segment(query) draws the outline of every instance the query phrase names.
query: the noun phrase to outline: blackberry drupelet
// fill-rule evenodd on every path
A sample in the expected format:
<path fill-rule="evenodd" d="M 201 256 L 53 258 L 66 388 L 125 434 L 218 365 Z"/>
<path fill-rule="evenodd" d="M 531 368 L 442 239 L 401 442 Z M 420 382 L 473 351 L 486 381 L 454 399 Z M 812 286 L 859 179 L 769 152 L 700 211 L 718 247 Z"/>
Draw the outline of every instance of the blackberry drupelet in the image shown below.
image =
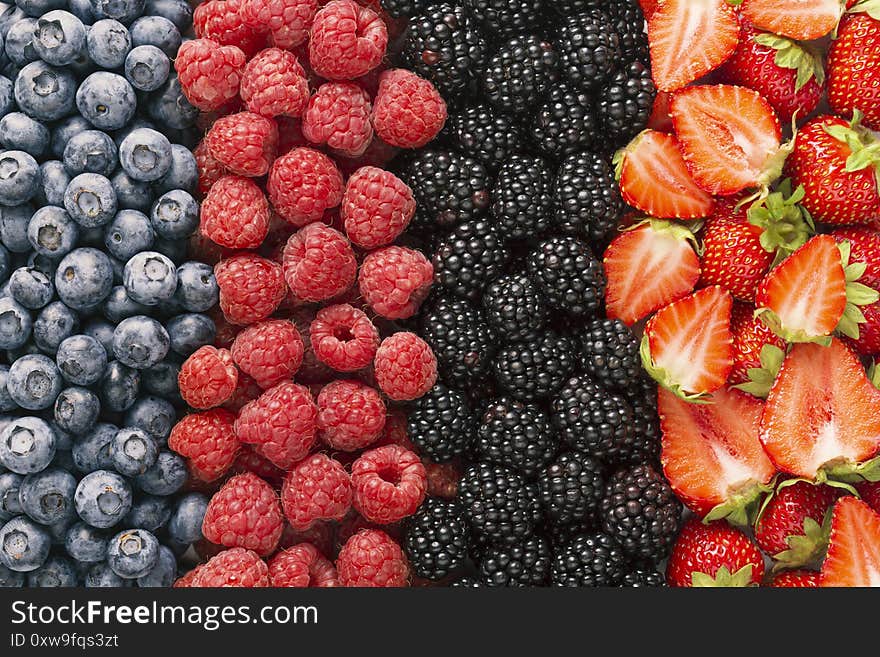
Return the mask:
<path fill-rule="evenodd" d="M 539 289 L 526 273 L 513 273 L 499 277 L 488 285 L 484 292 L 482 303 L 486 319 L 490 326 L 500 336 L 511 342 L 530 340 L 536 338 L 549 321 L 550 312 Z"/>
<path fill-rule="evenodd" d="M 489 371 L 497 346 L 493 333 L 484 319 L 482 311 L 464 299 L 446 294 L 437 297 L 428 304 L 421 317 L 421 329 L 420 334 L 430 345 L 437 359 L 441 375 L 446 382 L 453 386 L 464 387 L 475 377 L 481 377 Z"/>
<path fill-rule="evenodd" d="M 403 546 L 413 571 L 418 576 L 434 581 L 442 579 L 460 567 L 467 555 L 468 547 L 468 528 L 457 502 L 436 498 L 427 498 L 414 515 L 405 522 Z"/>
<path fill-rule="evenodd" d="M 507 160 L 498 171 L 493 189 L 490 210 L 498 230 L 503 238 L 520 240 L 534 237 L 544 232 L 550 223 L 554 204 L 553 193 L 554 171 L 542 158 L 514 155 Z"/>
<path fill-rule="evenodd" d="M 408 415 L 407 428 L 408 436 L 421 454 L 438 463 L 447 462 L 465 453 L 471 444 L 476 424 L 472 411 L 464 394 L 437 383 L 431 390 L 413 403 Z"/>
<path fill-rule="evenodd" d="M 464 391 L 473 411 L 475 418 L 479 418 L 487 405 L 490 401 L 498 396 L 498 388 L 493 376 L 489 376 L 478 378 L 470 381 Z"/>
<path fill-rule="evenodd" d="M 553 557 L 549 543 L 544 537 L 534 536 L 514 545 L 492 547 L 485 554 L 480 563 L 480 579 L 484 584 L 494 587 L 509 587 L 513 586 L 528 587 L 546 586 L 550 576 Z"/>
<path fill-rule="evenodd" d="M 572 151 L 589 147 L 598 138 L 597 123 L 594 116 L 593 100 L 588 93 L 563 82 L 553 86 L 537 110 L 530 122 L 530 136 L 533 143 L 547 156 L 558 158 Z"/>
<path fill-rule="evenodd" d="M 622 461 L 630 464 L 649 463 L 660 468 L 661 436 L 657 404 L 657 393 L 658 387 L 655 381 L 648 376 L 642 375 L 625 392 L 633 410 L 633 443 L 629 454 L 622 455 Z"/>
<path fill-rule="evenodd" d="M 585 90 L 597 88 L 610 78 L 622 56 L 620 39 L 609 17 L 602 12 L 595 9 L 567 17 L 558 30 L 553 44 L 558 52 L 561 74 L 575 87 Z"/>
<path fill-rule="evenodd" d="M 434 276 L 435 283 L 455 294 L 473 300 L 477 300 L 486 284 L 500 275 L 511 254 L 498 232 L 490 222 L 482 219 L 462 223 L 443 240 L 433 256 Z"/>
<path fill-rule="evenodd" d="M 508 344 L 501 347 L 493 364 L 493 371 L 499 387 L 508 394 L 521 401 L 533 401 L 551 397 L 560 389 L 576 367 L 573 341 L 567 337 L 548 332 L 535 338 L 521 343 Z"/>
<path fill-rule="evenodd" d="M 634 61 L 613 75 L 600 91 L 597 98 L 596 111 L 605 134 L 612 143 L 624 144 L 646 127 L 651 114 L 657 90 L 652 79 L 650 69 L 639 61 Z"/>
<path fill-rule="evenodd" d="M 612 537 L 602 533 L 578 535 L 555 553 L 552 568 L 551 578 L 554 586 L 576 587 L 608 587 L 618 585 L 623 578 L 626 565 L 626 559 L 620 546 Z"/>
<path fill-rule="evenodd" d="M 473 577 L 469 576 L 463 576 L 458 579 L 451 582 L 450 587 L 455 588 L 481 588 L 484 586 L 480 581 Z"/>
<path fill-rule="evenodd" d="M 459 501 L 471 529 L 475 546 L 490 541 L 496 544 L 514 544 L 530 536 L 541 517 L 536 486 L 527 482 L 525 478 L 514 470 L 503 466 L 486 463 L 474 463 L 464 472 L 459 487 Z"/>
<path fill-rule="evenodd" d="M 590 9 L 600 9 L 604 7 L 607 0 L 554 0 L 550 6 L 561 16 L 566 17 L 575 14 L 581 13 Z"/>
<path fill-rule="evenodd" d="M 540 530 L 539 533 L 548 537 L 555 552 L 561 549 L 579 535 L 593 533 L 597 530 L 593 522 L 584 522 L 565 525 L 546 522 Z"/>
<path fill-rule="evenodd" d="M 540 98 L 558 79 L 558 57 L 552 45 L 535 35 L 515 37 L 503 44 L 490 58 L 486 67 L 481 69 L 482 77 L 481 82 L 483 93 L 490 103 L 502 111 L 514 116 L 525 112 L 535 105 Z"/>
<path fill-rule="evenodd" d="M 650 64 L 650 59 L 647 34 L 645 27 L 645 17 L 638 0 L 603 0 L 601 8 L 609 17 L 620 39 L 620 46 L 624 62 L 639 61 L 646 65 Z"/>
<path fill-rule="evenodd" d="M 667 587 L 665 575 L 653 565 L 649 563 L 647 564 L 638 564 L 624 575 L 620 583 L 620 587 L 632 588 Z"/>
<path fill-rule="evenodd" d="M 603 530 L 619 542 L 625 554 L 631 559 L 647 559 L 656 562 L 666 557 L 679 529 L 682 512 L 682 507 L 665 478 L 650 465 L 643 464 L 625 468 L 615 473 L 608 482 L 600 508 Z"/>
<path fill-rule="evenodd" d="M 428 4 L 429 0 L 380 0 L 381 7 L 391 16 L 396 18 L 412 16 L 419 12 L 423 11 Z"/>
<path fill-rule="evenodd" d="M 491 170 L 495 170 L 508 160 L 510 156 L 521 151 L 524 146 L 524 139 L 521 128 L 516 121 L 487 104 L 472 105 L 450 114 L 445 133 L 451 146 L 467 156 L 476 159 Z"/>
<path fill-rule="evenodd" d="M 547 299 L 548 304 L 556 309 L 574 316 L 592 315 L 599 311 L 604 297 L 606 281 L 602 265 L 594 256 L 588 244 L 583 240 L 569 236 L 558 236 L 543 241 L 529 253 L 528 266 L 530 275 Z"/>
<path fill-rule="evenodd" d="M 463 0 L 464 4 L 471 13 L 480 23 L 485 34 L 494 39 L 505 39 L 530 30 L 535 31 L 544 20 L 545 14 L 544 0 Z"/>
<path fill-rule="evenodd" d="M 474 446 L 478 458 L 514 468 L 527 477 L 532 478 L 548 464 L 558 450 L 559 442 L 552 427 L 548 415 L 536 405 L 522 403 L 511 398 L 501 397 L 490 402 L 481 417 Z"/>
<path fill-rule="evenodd" d="M 604 387 L 624 392 L 643 377 L 639 349 L 641 344 L 629 327 L 619 320 L 596 319 L 584 324 L 579 332 L 581 348 L 580 352 L 582 368 L 591 378 Z"/>
<path fill-rule="evenodd" d="M 560 231 L 587 239 L 598 247 L 604 245 L 615 231 L 624 206 L 615 177 L 614 169 L 606 157 L 590 151 L 569 154 L 560 164 L 555 185 L 556 209 L 553 222 Z"/>
<path fill-rule="evenodd" d="M 596 517 L 598 508 L 604 492 L 603 463 L 584 452 L 571 451 L 562 453 L 539 473 L 538 478 L 539 495 L 546 521 L 553 524 L 564 525 L 591 523 Z"/>

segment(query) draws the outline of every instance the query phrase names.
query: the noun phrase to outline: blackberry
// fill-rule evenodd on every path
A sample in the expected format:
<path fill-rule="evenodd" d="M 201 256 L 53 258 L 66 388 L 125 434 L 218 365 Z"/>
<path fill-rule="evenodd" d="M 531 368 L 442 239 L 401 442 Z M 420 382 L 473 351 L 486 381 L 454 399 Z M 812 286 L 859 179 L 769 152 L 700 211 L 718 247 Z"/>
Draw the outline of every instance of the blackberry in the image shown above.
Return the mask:
<path fill-rule="evenodd" d="M 541 516 L 535 485 L 529 483 L 517 472 L 507 467 L 485 463 L 473 463 L 464 473 L 459 485 L 459 501 L 473 534 L 474 541 L 478 547 L 480 542 L 490 541 L 496 544 L 515 544 L 531 535 Z"/>
<path fill-rule="evenodd" d="M 621 461 L 632 464 L 650 463 L 660 468 L 661 436 L 657 404 L 657 384 L 647 376 L 641 376 L 635 388 L 630 387 L 626 392 L 633 410 L 633 443 L 628 455 L 623 453 Z"/>
<path fill-rule="evenodd" d="M 558 57 L 553 45 L 534 35 L 513 38 L 501 46 L 490 59 L 486 67 L 482 71 L 481 83 L 483 92 L 489 102 L 502 111 L 512 115 L 521 114 L 531 108 L 558 78 Z"/>
<path fill-rule="evenodd" d="M 490 169 L 495 170 L 508 160 L 509 156 L 523 149 L 524 139 L 519 124 L 511 118 L 499 112 L 487 104 L 466 107 L 450 114 L 445 133 L 451 145 L 465 155 L 477 160 Z"/>
<path fill-rule="evenodd" d="M 479 299 L 485 285 L 498 276 L 509 258 L 510 254 L 497 230 L 488 221 L 478 219 L 460 225 L 441 243 L 433 257 L 434 275 L 435 283 L 455 294 L 473 300 Z"/>
<path fill-rule="evenodd" d="M 544 537 L 534 536 L 514 545 L 492 547 L 485 554 L 480 564 L 480 580 L 488 586 L 499 587 L 524 586 L 529 587 L 546 586 L 549 579 L 553 557 L 548 541 Z"/>
<path fill-rule="evenodd" d="M 450 587 L 455 588 L 481 588 L 484 586 L 480 581 L 473 577 L 469 576 L 464 576 L 455 580 L 450 583 Z"/>
<path fill-rule="evenodd" d="M 607 137 L 612 143 L 623 143 L 627 142 L 646 127 L 651 114 L 657 90 L 652 79 L 650 69 L 640 61 L 634 61 L 623 69 L 614 74 L 598 94 L 596 110 Z"/>
<path fill-rule="evenodd" d="M 537 406 L 502 397 L 490 402 L 483 414 L 477 432 L 475 450 L 481 459 L 515 468 L 525 476 L 532 478 L 554 457 L 559 443 L 546 413 Z"/>
<path fill-rule="evenodd" d="M 585 90 L 590 90 L 599 86 L 608 79 L 622 56 L 619 36 L 608 16 L 596 9 L 567 17 L 558 29 L 554 44 L 559 56 L 560 67 L 562 74 L 573 86 Z"/>
<path fill-rule="evenodd" d="M 590 9 L 600 9 L 604 7 L 607 0 L 556 0 L 550 5 L 558 14 L 564 17 L 581 13 Z"/>
<path fill-rule="evenodd" d="M 544 0 L 463 0 L 465 5 L 470 12 L 482 25 L 484 33 L 493 37 L 502 39 L 511 37 L 529 30 L 533 30 L 543 21 L 545 13 Z"/>
<path fill-rule="evenodd" d="M 599 312 L 604 295 L 606 282 L 602 265 L 594 256 L 588 244 L 582 240 L 571 236 L 557 236 L 541 242 L 528 256 L 528 268 L 531 276 L 547 299 L 548 304 L 554 308 L 574 316 L 591 315 Z"/>
<path fill-rule="evenodd" d="M 682 506 L 666 479 L 650 465 L 636 465 L 619 470 L 608 481 L 600 509 L 603 530 L 616 539 L 629 558 L 659 561 L 667 555 L 679 529 L 682 512 Z"/>
<path fill-rule="evenodd" d="M 554 204 L 553 195 L 554 173 L 552 169 L 542 158 L 514 155 L 499 169 L 493 190 L 492 204 L 490 210 L 500 234 L 506 239 L 522 239 L 531 238 L 545 231 L 549 224 Z"/>
<path fill-rule="evenodd" d="M 437 359 L 441 375 L 446 382 L 452 385 L 463 387 L 475 377 L 479 377 L 488 372 L 497 347 L 492 333 L 481 312 L 466 300 L 449 295 L 442 295 L 429 304 L 421 319 L 421 329 L 420 334 L 430 345 Z"/>
<path fill-rule="evenodd" d="M 616 586 L 623 579 L 626 562 L 622 548 L 612 537 L 602 533 L 578 535 L 554 554 L 551 577 L 554 586 L 575 587 L 605 587 Z"/>
<path fill-rule="evenodd" d="M 428 3 L 428 0 L 380 0 L 381 7 L 391 16 L 396 18 L 413 16 L 415 14 L 424 10 Z"/>
<path fill-rule="evenodd" d="M 610 0 L 603 3 L 605 12 L 609 17 L 619 37 L 623 61 L 638 61 L 646 65 L 650 64 L 650 59 L 647 34 L 645 27 L 645 17 L 638 0 Z"/>
<path fill-rule="evenodd" d="M 594 152 L 585 151 L 569 155 L 562 162 L 558 171 L 555 186 L 556 209 L 553 222 L 560 231 L 587 239 L 593 244 L 603 245 L 615 231 L 624 207 L 613 168 L 607 158 Z"/>
<path fill-rule="evenodd" d="M 405 524 L 403 546 L 413 571 L 417 576 L 436 581 L 445 577 L 458 568 L 467 556 L 468 544 L 468 529 L 458 504 L 438 498 L 427 498 L 414 515 L 407 519 Z"/>
<path fill-rule="evenodd" d="M 586 92 L 563 82 L 553 86 L 531 120 L 530 135 L 533 143 L 547 156 L 558 158 L 572 151 L 588 147 L 597 139 L 597 123 L 594 117 L 593 102 L 591 96 Z"/>
<path fill-rule="evenodd" d="M 541 292 L 526 273 L 514 273 L 500 277 L 488 285 L 484 292 L 482 303 L 486 319 L 491 328 L 508 341 L 513 342 L 536 338 L 549 321 L 549 309 L 544 302 Z"/>
<path fill-rule="evenodd" d="M 638 564 L 624 575 L 620 583 L 620 587 L 633 588 L 665 587 L 667 586 L 664 574 L 653 565 L 649 564 Z"/>
<path fill-rule="evenodd" d="M 575 367 L 573 342 L 568 338 L 551 332 L 547 332 L 542 335 L 526 342 L 505 345 L 499 351 L 493 364 L 493 370 L 499 387 L 518 400 L 529 401 L 551 397 L 560 389 L 571 374 Z"/>
<path fill-rule="evenodd" d="M 603 466 L 600 461 L 583 452 L 570 451 L 562 453 L 538 474 L 539 497 L 547 522 L 562 525 L 592 522 L 595 518 L 604 490 Z"/>
<path fill-rule="evenodd" d="M 541 529 L 543 535 L 548 536 L 555 552 L 562 549 L 576 537 L 582 534 L 588 534 L 596 531 L 594 523 L 590 522 L 583 522 L 565 525 L 548 522 Z"/>
<path fill-rule="evenodd" d="M 472 439 L 475 423 L 471 409 L 464 394 L 437 383 L 432 389 L 414 403 L 408 415 L 407 432 L 410 439 L 423 455 L 438 463 L 447 462 L 466 452 Z"/>
<path fill-rule="evenodd" d="M 624 391 L 638 381 L 643 378 L 640 355 L 640 343 L 629 327 L 619 320 L 595 319 L 583 325 L 580 331 L 581 361 L 582 369 L 593 379 L 604 387 Z"/>

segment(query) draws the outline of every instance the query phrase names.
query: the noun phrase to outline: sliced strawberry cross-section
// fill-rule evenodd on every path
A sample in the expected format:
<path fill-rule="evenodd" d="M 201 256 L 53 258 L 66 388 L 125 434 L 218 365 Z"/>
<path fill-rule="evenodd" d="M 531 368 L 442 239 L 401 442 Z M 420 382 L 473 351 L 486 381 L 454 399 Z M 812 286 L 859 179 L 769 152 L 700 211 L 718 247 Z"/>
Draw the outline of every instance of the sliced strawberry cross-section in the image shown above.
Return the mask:
<path fill-rule="evenodd" d="M 842 15 L 843 8 L 841 0 L 759 0 L 742 0 L 742 15 L 756 26 L 782 36 L 800 40 L 811 40 L 820 38 L 830 33 L 836 26 Z"/>
<path fill-rule="evenodd" d="M 820 585 L 824 587 L 880 587 L 880 516 L 865 503 L 852 497 L 844 497 L 838 501 L 833 511 L 829 547 L 822 569 Z"/>

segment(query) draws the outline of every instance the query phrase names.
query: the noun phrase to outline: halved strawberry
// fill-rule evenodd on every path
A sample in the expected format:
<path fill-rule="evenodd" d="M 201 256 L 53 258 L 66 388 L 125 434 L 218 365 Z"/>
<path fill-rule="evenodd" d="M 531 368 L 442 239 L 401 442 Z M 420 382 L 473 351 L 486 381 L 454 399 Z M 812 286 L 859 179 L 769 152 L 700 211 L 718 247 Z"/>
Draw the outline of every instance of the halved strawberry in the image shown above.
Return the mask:
<path fill-rule="evenodd" d="M 647 322 L 641 345 L 642 364 L 650 375 L 662 385 L 680 397 L 690 400 L 696 400 L 720 388 L 726 381 L 732 367 L 732 340 L 730 332 L 731 294 L 719 286 L 712 286 L 698 291 L 661 309 Z"/>
<path fill-rule="evenodd" d="M 776 34 L 799 40 L 813 40 L 827 35 L 835 28 L 843 12 L 842 3 L 838 0 L 742 0 L 742 15 L 755 25 Z"/>
<path fill-rule="evenodd" d="M 805 479 L 849 477 L 853 473 L 863 472 L 874 464 L 857 467 L 880 453 L 880 391 L 873 386 L 855 355 L 839 339 L 832 339 L 828 347 L 812 343 L 796 344 L 786 357 L 770 392 L 762 416 L 760 437 L 766 451 L 779 470 Z"/>
<path fill-rule="evenodd" d="M 880 516 L 865 503 L 853 497 L 844 497 L 837 502 L 833 511 L 828 552 L 822 567 L 820 585 L 824 587 L 880 587 Z"/>
<path fill-rule="evenodd" d="M 671 134 L 673 131 L 673 126 L 671 118 L 669 114 L 669 108 L 672 97 L 671 92 L 658 91 L 653 104 L 651 113 L 647 124 L 648 128 L 662 132 Z"/>
<path fill-rule="evenodd" d="M 620 319 L 629 326 L 667 304 L 683 297 L 692 291 L 700 275 L 700 263 L 692 245 L 695 241 L 693 234 L 682 226 L 664 221 L 649 221 L 622 233 L 613 240 L 605 252 L 604 263 L 607 282 L 606 291 L 606 308 L 609 319 Z"/>
<path fill-rule="evenodd" d="M 665 474 L 677 496 L 701 518 L 717 519 L 725 517 L 739 525 L 747 525 L 761 494 L 770 490 L 767 486 L 776 472 L 758 437 L 763 403 L 751 395 L 722 387 L 713 393 L 707 405 L 690 403 L 661 388 L 658 397 L 658 409 L 662 434 L 661 462 Z"/>
<path fill-rule="evenodd" d="M 758 93 L 750 89 L 732 85 L 697 85 L 681 90 L 674 95 L 670 107 L 670 112 L 683 157 L 694 180 L 701 188 L 713 194 L 730 195 L 750 187 L 767 186 L 780 176 L 787 149 L 781 148 L 781 131 L 778 119 L 771 105 Z"/>
<path fill-rule="evenodd" d="M 700 188 L 691 177 L 680 152 L 677 140 L 671 135 L 652 130 L 645 130 L 634 138 L 625 149 L 618 151 L 614 158 L 617 176 L 624 200 L 630 205 L 654 217 L 690 219 L 703 217 L 711 213 L 714 203 L 712 197 Z"/>
<path fill-rule="evenodd" d="M 683 87 L 720 66 L 732 53 L 736 47 L 739 36 L 739 22 L 736 14 L 725 0 L 666 0 L 659 4 L 648 20 L 648 33 L 653 77 L 658 88 L 664 91 L 673 91 Z"/>

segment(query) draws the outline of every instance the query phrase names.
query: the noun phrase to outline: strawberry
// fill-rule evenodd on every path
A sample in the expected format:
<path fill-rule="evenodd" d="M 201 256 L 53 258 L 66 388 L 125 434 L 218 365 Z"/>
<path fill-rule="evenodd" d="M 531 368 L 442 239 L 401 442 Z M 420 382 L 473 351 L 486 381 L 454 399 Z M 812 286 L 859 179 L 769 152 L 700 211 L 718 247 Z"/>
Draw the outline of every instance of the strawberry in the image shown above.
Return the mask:
<path fill-rule="evenodd" d="M 705 524 L 692 517 L 684 526 L 673 548 L 668 560 L 666 576 L 668 585 L 674 587 L 733 587 L 756 586 L 761 582 L 764 574 L 763 556 L 746 534 L 723 521 L 717 521 Z"/>
<path fill-rule="evenodd" d="M 865 503 L 852 497 L 844 497 L 839 500 L 833 510 L 828 552 L 822 567 L 820 586 L 825 587 L 880 587 L 880 516 Z"/>
<path fill-rule="evenodd" d="M 865 321 L 859 325 L 859 337 L 856 339 L 847 338 L 846 343 L 858 354 L 862 356 L 875 357 L 880 356 L 880 302 L 876 302 L 860 308 Z"/>
<path fill-rule="evenodd" d="M 850 242 L 850 263 L 862 262 L 866 264 L 866 268 L 859 281 L 867 286 L 876 290 L 880 289 L 880 231 L 864 226 L 851 226 L 853 227 L 836 228 L 831 234 L 838 243 L 845 240 Z"/>
<path fill-rule="evenodd" d="M 649 19 L 656 9 L 658 4 L 659 0 L 639 0 L 639 4 L 641 7 L 644 15 L 646 19 Z"/>
<path fill-rule="evenodd" d="M 729 378 L 729 383 L 738 384 L 736 387 L 759 397 L 766 398 L 784 357 L 785 341 L 774 333 L 770 328 L 754 315 L 755 308 L 752 304 L 734 303 L 731 315 L 731 327 L 733 355 L 733 366 Z"/>
<path fill-rule="evenodd" d="M 758 436 L 763 403 L 750 395 L 723 387 L 714 392 L 708 404 L 689 403 L 661 388 L 658 397 L 658 409 L 662 434 L 661 461 L 664 473 L 677 496 L 700 518 L 716 519 L 726 517 L 737 524 L 744 525 L 750 523 L 749 516 L 760 495 L 770 490 L 767 486 L 777 471 L 763 449 Z"/>
<path fill-rule="evenodd" d="M 857 491 L 862 500 L 872 508 L 875 512 L 880 513 L 880 481 L 876 482 L 862 482 L 855 485 Z"/>
<path fill-rule="evenodd" d="M 766 586 L 778 588 L 817 588 L 820 584 L 820 574 L 814 571 L 806 570 L 802 570 L 781 571 L 772 578 Z"/>
<path fill-rule="evenodd" d="M 678 91 L 673 97 L 670 107 L 670 112 L 680 148 L 688 169 L 697 185 L 709 193 L 717 195 L 730 195 L 750 187 L 767 186 L 780 176 L 787 149 L 781 148 L 781 130 L 779 121 L 771 105 L 758 93 L 745 87 L 729 85 L 697 85 Z"/>
<path fill-rule="evenodd" d="M 657 131 L 671 134 L 673 130 L 672 120 L 669 114 L 669 107 L 672 97 L 671 92 L 658 91 L 653 102 L 651 114 L 646 127 Z"/>
<path fill-rule="evenodd" d="M 654 379 L 677 395 L 689 400 L 695 400 L 720 388 L 726 381 L 733 364 L 729 325 L 732 299 L 729 293 L 719 286 L 712 286 L 698 291 L 661 309 L 647 322 L 641 345 L 642 364 Z"/>
<path fill-rule="evenodd" d="M 762 29 L 787 37 L 800 40 L 813 40 L 827 35 L 834 29 L 841 17 L 842 9 L 840 0 L 742 0 L 742 16 Z"/>
<path fill-rule="evenodd" d="M 869 8 L 869 2 L 863 1 L 855 5 L 840 23 L 836 39 L 831 44 L 828 55 L 828 100 L 833 113 L 851 118 L 857 108 L 864 113 L 864 125 L 875 130 L 880 130 L 880 7 L 875 2 Z"/>
<path fill-rule="evenodd" d="M 630 205 L 654 217 L 690 219 L 704 217 L 710 213 L 714 203 L 711 196 L 698 187 L 690 175 L 680 152 L 677 140 L 671 135 L 652 130 L 645 130 L 634 138 L 626 147 L 615 154 L 614 161 L 623 199 Z"/>
<path fill-rule="evenodd" d="M 648 20 L 648 36 L 654 81 L 659 90 L 676 91 L 720 66 L 735 50 L 739 34 L 738 16 L 725 0 L 665 0 L 659 4 Z"/>
<path fill-rule="evenodd" d="M 781 471 L 810 480 L 839 477 L 869 470 L 873 463 L 858 466 L 880 452 L 880 391 L 872 385 L 858 359 L 840 340 L 832 339 L 828 347 L 812 343 L 796 344 L 786 357 L 769 394 L 761 419 L 761 440 L 770 458 Z"/>
<path fill-rule="evenodd" d="M 609 319 L 619 319 L 629 326 L 667 304 L 683 297 L 692 291 L 700 275 L 699 260 L 692 246 L 695 239 L 690 231 L 677 224 L 660 221 L 648 221 L 618 235 L 610 244 L 605 253 L 604 264 L 607 282 L 606 291 L 606 309 Z"/>

